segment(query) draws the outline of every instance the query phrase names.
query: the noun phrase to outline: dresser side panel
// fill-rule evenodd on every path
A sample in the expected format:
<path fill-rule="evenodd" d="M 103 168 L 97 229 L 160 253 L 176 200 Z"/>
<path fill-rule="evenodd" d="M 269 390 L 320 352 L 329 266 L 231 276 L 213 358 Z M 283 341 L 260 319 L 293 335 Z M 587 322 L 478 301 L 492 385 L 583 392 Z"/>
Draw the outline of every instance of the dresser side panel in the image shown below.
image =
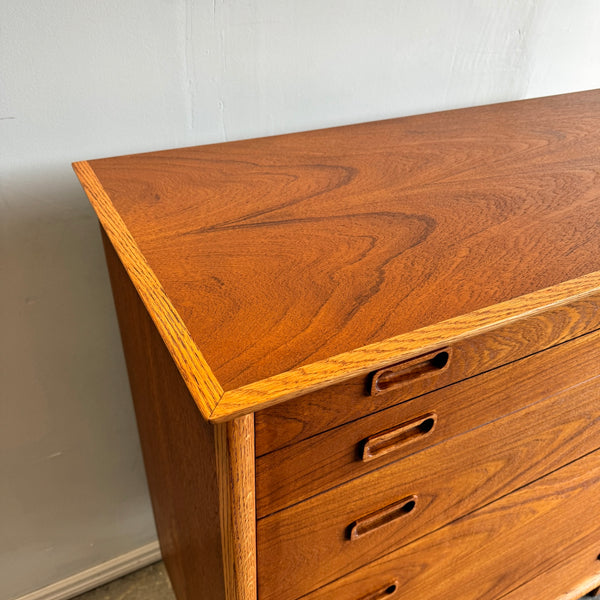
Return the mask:
<path fill-rule="evenodd" d="M 225 589 L 219 514 L 219 496 L 214 427 L 204 420 L 114 250 L 102 230 L 103 239 L 127 365 L 148 482 L 162 554 L 176 595 L 179 600 L 227 600 Z"/>

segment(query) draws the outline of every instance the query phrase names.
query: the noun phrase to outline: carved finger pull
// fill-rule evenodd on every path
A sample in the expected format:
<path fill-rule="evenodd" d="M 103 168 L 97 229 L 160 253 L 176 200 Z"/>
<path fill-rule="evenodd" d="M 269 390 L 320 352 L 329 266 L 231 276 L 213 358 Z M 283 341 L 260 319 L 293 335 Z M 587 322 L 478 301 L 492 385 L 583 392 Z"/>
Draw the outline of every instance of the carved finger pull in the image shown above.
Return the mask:
<path fill-rule="evenodd" d="M 426 378 L 436 375 L 446 370 L 449 367 L 452 351 L 450 347 L 432 352 L 401 363 L 384 368 L 374 373 L 371 385 L 371 395 L 378 395 L 398 388 L 407 383 Z"/>

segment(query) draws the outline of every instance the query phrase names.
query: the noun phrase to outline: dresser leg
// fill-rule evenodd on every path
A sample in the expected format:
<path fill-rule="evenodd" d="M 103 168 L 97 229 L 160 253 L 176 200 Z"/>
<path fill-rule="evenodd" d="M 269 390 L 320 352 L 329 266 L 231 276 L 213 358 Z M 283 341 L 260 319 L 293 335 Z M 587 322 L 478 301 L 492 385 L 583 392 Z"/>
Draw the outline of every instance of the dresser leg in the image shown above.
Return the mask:
<path fill-rule="evenodd" d="M 226 600 L 257 600 L 255 535 L 256 529 L 255 508 L 254 415 L 250 414 L 226 423 L 216 425 L 215 445 L 217 458 L 217 476 L 220 500 L 220 518 Z"/>

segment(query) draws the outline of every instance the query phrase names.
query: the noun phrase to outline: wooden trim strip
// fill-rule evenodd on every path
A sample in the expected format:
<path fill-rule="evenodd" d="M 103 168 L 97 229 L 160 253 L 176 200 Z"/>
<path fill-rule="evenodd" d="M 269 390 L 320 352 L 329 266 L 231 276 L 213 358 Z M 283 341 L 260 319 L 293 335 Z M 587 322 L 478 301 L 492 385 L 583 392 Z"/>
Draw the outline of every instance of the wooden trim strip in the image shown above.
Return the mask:
<path fill-rule="evenodd" d="M 233 390 L 226 391 L 210 417 L 211 422 L 219 422 L 262 409 L 309 392 L 362 375 L 440 348 L 466 338 L 483 333 L 545 310 L 596 295 L 600 302 L 600 270 L 581 277 L 410 332 L 334 356 L 330 358 L 290 370 Z"/>
<path fill-rule="evenodd" d="M 124 223 L 88 162 L 74 162 L 73 167 L 103 227 L 147 310 L 166 345 L 194 400 L 205 419 L 209 419 L 223 394 L 223 390 L 192 338 L 183 321 L 173 306 L 153 271 Z"/>
<path fill-rule="evenodd" d="M 226 596 L 226 600 L 257 600 L 256 551 L 255 469 L 254 426 L 254 415 L 247 415 L 226 423 L 216 425 L 215 439 L 219 493 L 221 536 Z"/>

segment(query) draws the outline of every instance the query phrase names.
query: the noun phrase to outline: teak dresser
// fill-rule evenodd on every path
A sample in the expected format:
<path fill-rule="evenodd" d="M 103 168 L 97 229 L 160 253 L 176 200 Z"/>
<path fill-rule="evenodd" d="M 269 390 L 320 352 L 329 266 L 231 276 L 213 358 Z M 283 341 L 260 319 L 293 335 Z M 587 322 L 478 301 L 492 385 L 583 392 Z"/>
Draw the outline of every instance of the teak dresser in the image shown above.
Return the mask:
<path fill-rule="evenodd" d="M 81 162 L 73 166 L 100 219 L 162 551 L 178 600 L 525 600 L 576 599 L 600 584 L 600 92 L 592 91 L 266 138 Z"/>

